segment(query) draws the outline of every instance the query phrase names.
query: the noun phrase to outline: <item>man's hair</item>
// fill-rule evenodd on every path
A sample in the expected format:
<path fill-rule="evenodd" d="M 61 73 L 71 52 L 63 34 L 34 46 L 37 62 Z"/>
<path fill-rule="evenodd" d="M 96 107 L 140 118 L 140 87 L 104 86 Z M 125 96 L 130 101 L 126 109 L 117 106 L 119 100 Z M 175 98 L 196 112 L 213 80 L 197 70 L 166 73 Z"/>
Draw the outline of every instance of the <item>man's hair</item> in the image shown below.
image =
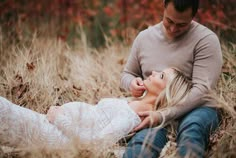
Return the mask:
<path fill-rule="evenodd" d="M 192 8 L 192 16 L 193 18 L 196 14 L 199 7 L 199 0 L 164 0 L 164 6 L 167 7 L 167 5 L 171 2 L 173 2 L 174 6 L 177 11 L 182 12 L 189 8 Z"/>

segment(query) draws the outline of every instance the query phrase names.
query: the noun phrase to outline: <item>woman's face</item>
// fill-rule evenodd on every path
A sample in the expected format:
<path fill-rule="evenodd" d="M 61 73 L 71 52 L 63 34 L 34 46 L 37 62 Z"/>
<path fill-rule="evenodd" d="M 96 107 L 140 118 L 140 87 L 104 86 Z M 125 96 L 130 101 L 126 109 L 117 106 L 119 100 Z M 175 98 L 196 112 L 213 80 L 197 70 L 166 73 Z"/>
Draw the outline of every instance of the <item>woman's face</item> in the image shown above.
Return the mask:
<path fill-rule="evenodd" d="M 152 74 L 145 80 L 144 81 L 144 85 L 149 93 L 159 94 L 166 86 L 167 82 L 168 82 L 174 78 L 174 69 L 170 68 L 168 68 L 161 72 L 152 71 Z"/>

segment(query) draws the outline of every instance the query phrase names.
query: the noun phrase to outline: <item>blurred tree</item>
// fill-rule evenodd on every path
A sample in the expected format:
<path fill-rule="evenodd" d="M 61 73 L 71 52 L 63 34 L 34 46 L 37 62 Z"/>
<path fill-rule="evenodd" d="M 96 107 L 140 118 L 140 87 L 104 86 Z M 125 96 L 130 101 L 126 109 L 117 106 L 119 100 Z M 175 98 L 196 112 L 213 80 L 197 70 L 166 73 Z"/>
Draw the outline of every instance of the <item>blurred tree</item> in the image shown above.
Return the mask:
<path fill-rule="evenodd" d="M 132 32 L 134 32 L 142 30 L 161 21 L 163 10 L 163 0 L 49 0 L 28 1 L 26 0 L 0 0 L 0 25 L 4 33 L 13 40 L 21 40 L 23 36 L 28 35 L 30 36 L 35 30 L 39 31 L 43 25 L 45 25 L 51 28 L 46 30 L 45 34 L 51 34 L 55 33 L 59 39 L 74 44 L 73 40 L 79 37 L 78 27 L 83 26 L 89 41 L 96 47 L 104 46 L 105 40 L 104 35 L 114 38 L 114 39 L 127 40 Z M 235 42 L 236 15 L 235 8 L 235 0 L 216 0 L 200 0 L 201 4 L 198 16 L 197 15 L 196 20 L 203 24 L 208 26 L 220 36 L 228 40 Z"/>
<path fill-rule="evenodd" d="M 207 0 L 209 1 L 204 0 L 200 0 L 200 9 L 197 17 L 197 21 L 199 21 L 210 28 L 215 32 L 221 37 L 224 39 L 228 40 L 235 43 L 236 41 L 236 34 L 235 36 L 236 30 L 236 11 L 235 13 L 236 5 L 235 0 L 226 0 L 228 1 L 220 0 Z"/>

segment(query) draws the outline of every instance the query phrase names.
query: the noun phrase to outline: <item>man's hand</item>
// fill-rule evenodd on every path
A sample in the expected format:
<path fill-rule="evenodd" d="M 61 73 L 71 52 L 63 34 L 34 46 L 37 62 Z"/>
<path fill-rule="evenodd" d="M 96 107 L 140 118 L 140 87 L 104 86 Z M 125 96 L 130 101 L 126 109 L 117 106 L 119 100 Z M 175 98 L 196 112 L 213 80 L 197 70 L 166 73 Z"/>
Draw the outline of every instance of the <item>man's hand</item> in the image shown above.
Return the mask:
<path fill-rule="evenodd" d="M 136 78 L 135 78 L 131 81 L 130 88 L 129 88 L 132 95 L 132 96 L 137 97 L 138 97 L 142 96 L 144 92 L 146 89 L 143 84 L 143 80 L 139 77 L 138 77 Z"/>
<path fill-rule="evenodd" d="M 136 132 L 142 129 L 152 127 L 158 126 L 162 121 L 162 117 L 160 113 L 156 111 L 146 111 L 144 112 L 139 112 L 138 114 L 142 121 L 138 126 L 134 128 L 132 132 Z"/>

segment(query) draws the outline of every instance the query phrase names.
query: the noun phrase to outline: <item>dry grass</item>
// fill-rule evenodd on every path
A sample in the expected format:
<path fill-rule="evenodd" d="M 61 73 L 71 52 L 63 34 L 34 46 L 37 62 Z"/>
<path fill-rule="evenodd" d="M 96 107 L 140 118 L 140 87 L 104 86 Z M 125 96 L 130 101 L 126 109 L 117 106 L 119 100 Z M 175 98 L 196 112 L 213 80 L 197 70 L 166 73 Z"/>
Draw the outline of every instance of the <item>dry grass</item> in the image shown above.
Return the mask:
<path fill-rule="evenodd" d="M 30 41 L 21 41 L 20 44 L 7 45 L 4 40 L 7 38 L 0 35 L 0 51 L 1 55 L 0 62 L 0 95 L 20 105 L 45 114 L 47 110 L 51 105 L 60 105 L 69 101 L 82 101 L 90 103 L 96 103 L 100 98 L 113 96 L 114 97 L 124 97 L 129 95 L 119 89 L 119 78 L 129 52 L 129 46 L 125 46 L 121 44 L 108 43 L 105 48 L 98 51 L 89 47 L 86 42 L 86 37 L 82 34 L 82 40 L 78 41 L 76 47 L 72 49 L 67 45 L 54 38 L 33 36 Z M 224 72 L 219 83 L 218 96 L 220 102 L 219 106 L 224 109 L 222 125 L 219 131 L 211 137 L 211 142 L 208 154 L 208 157 L 231 157 L 236 156 L 235 147 L 236 149 L 236 119 L 235 104 L 236 100 L 235 93 L 236 83 L 235 79 L 236 75 L 236 67 L 235 63 L 236 59 L 235 49 L 236 45 L 233 44 L 229 45 L 223 44 L 223 50 L 225 61 Z M 115 157 L 110 155 L 108 151 L 101 151 L 97 145 L 91 147 L 91 150 L 86 150 L 82 147 L 78 145 L 72 145 L 70 150 L 62 151 L 40 151 L 36 150 L 30 151 L 21 151 L 5 153 L 0 149 L 0 157 L 92 157 Z M 170 143 L 168 151 L 173 151 L 168 153 L 165 157 L 173 156 L 175 145 Z"/>

